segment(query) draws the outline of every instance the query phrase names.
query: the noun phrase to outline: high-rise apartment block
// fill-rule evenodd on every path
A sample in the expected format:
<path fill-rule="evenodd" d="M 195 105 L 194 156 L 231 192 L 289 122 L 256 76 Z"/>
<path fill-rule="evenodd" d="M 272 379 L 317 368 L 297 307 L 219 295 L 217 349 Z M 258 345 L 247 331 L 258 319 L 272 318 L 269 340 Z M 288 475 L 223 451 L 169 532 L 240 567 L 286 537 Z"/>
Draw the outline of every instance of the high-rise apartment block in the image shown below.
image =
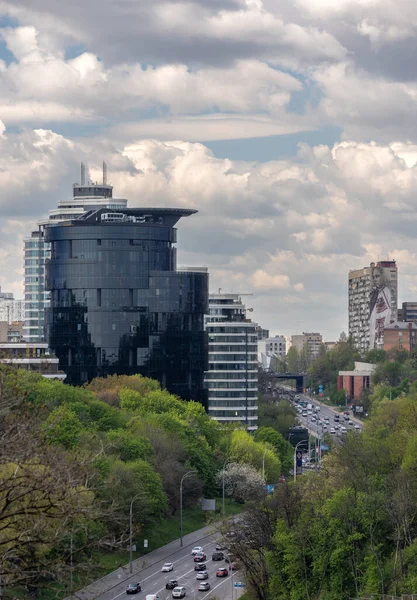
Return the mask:
<path fill-rule="evenodd" d="M 209 313 L 206 319 L 206 330 L 208 334 L 209 364 L 205 379 L 206 386 L 208 390 L 208 414 L 217 421 L 239 423 L 249 431 L 257 429 L 257 417 L 258 371 L 257 357 L 258 325 L 245 317 L 247 310 L 239 294 L 231 293 L 215 293 L 209 295 Z"/>
<path fill-rule="evenodd" d="M 146 208 L 124 209 L 94 208 L 80 216 L 45 228 L 45 241 L 51 245 L 51 255 L 46 268 L 46 289 L 51 293 L 50 306 L 47 310 L 47 328 L 49 345 L 59 358 L 60 368 L 66 372 L 68 384 L 82 384 L 95 377 L 116 374 L 140 374 L 158 380 L 164 388 L 186 400 L 191 399 L 206 405 L 206 391 L 204 385 L 204 373 L 207 369 L 207 338 L 204 328 L 204 316 L 208 311 L 208 274 L 206 268 L 176 269 L 176 224 L 180 218 L 195 214 L 197 210 L 168 208 Z"/>
<path fill-rule="evenodd" d="M 322 334 L 315 332 L 303 332 L 303 334 L 291 336 L 291 347 L 294 347 L 300 352 L 304 350 L 306 351 L 308 359 L 313 360 L 317 359 L 320 351 L 320 348 L 323 343 Z"/>
<path fill-rule="evenodd" d="M 374 348 L 383 349 L 384 345 L 384 328 L 397 319 L 398 271 L 395 260 L 388 260 L 371 263 L 369 267 L 349 272 L 348 283 L 349 307 L 349 334 L 352 338 L 355 345 L 358 349 L 364 351 Z"/>
<path fill-rule="evenodd" d="M 48 218 L 39 221 L 37 230 L 24 240 L 24 271 L 25 275 L 24 284 L 25 291 L 24 306 L 24 334 L 26 341 L 34 343 L 45 340 L 45 310 L 49 305 L 49 293 L 45 288 L 45 264 L 50 256 L 50 246 L 45 240 L 45 228 L 68 219 L 76 218 L 89 210 L 102 207 L 116 210 L 126 208 L 128 200 L 119 198 L 113 198 L 113 187 L 107 184 L 106 166 L 103 162 L 103 180 L 101 184 L 91 182 L 86 175 L 86 167 L 81 163 L 81 183 L 73 184 L 73 194 L 72 198 L 58 202 L 58 208 L 49 211 Z"/>

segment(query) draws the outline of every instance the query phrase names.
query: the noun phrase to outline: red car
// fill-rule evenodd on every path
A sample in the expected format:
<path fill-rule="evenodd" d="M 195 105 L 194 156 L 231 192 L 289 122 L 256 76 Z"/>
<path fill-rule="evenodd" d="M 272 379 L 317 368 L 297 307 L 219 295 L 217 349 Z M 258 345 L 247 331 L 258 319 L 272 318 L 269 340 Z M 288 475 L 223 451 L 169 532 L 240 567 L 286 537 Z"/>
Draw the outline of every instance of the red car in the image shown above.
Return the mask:
<path fill-rule="evenodd" d="M 218 568 L 216 572 L 216 577 L 224 577 L 228 576 L 228 569 L 226 568 Z"/>
<path fill-rule="evenodd" d="M 194 562 L 204 562 L 206 559 L 206 554 L 204 553 L 199 553 L 194 556 Z"/>

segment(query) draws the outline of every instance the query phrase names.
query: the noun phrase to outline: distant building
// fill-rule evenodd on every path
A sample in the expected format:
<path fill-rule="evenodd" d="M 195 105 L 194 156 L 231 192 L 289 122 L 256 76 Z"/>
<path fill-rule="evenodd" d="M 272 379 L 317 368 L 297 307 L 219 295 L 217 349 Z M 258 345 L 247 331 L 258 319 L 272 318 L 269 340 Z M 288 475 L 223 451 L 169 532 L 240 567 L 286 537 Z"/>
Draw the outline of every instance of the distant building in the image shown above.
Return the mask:
<path fill-rule="evenodd" d="M 6 292 L 2 292 L 0 287 L 0 321 L 6 322 L 10 324 L 13 322 L 22 321 L 23 319 L 23 300 L 19 299 L 15 299 L 13 293 Z"/>
<path fill-rule="evenodd" d="M 330 341 L 326 341 L 325 340 L 324 345 L 327 351 L 331 351 L 332 350 L 336 347 L 338 342 Z"/>
<path fill-rule="evenodd" d="M 337 391 L 344 390 L 345 392 L 347 401 L 358 404 L 361 398 L 363 391 L 369 389 L 371 384 L 371 377 L 376 367 L 375 364 L 359 362 L 355 361 L 355 366 L 353 371 L 339 371 L 337 379 Z"/>
<path fill-rule="evenodd" d="M 256 329 L 258 340 L 264 340 L 268 338 L 269 338 L 269 330 L 267 329 L 262 328 L 260 325 L 256 324 Z"/>
<path fill-rule="evenodd" d="M 417 331 L 417 324 L 413 322 L 400 322 L 396 321 L 384 329 L 384 350 L 388 351 L 394 349 L 411 351 L 416 347 Z"/>
<path fill-rule="evenodd" d="M 402 302 L 402 308 L 398 310 L 398 321 L 409 322 L 417 322 L 417 302 Z"/>
<path fill-rule="evenodd" d="M 275 336 L 273 337 L 269 337 L 258 342 L 258 361 L 264 370 L 269 370 L 270 368 L 274 368 L 271 363 L 284 359 L 286 355 L 286 340 L 284 336 Z"/>
<path fill-rule="evenodd" d="M 10 324 L 6 321 L 0 321 L 0 343 L 14 343 L 23 341 L 23 321 L 15 322 Z"/>
<path fill-rule="evenodd" d="M 322 336 L 320 333 L 308 332 L 303 332 L 303 335 L 295 335 L 291 336 L 291 346 L 296 348 L 300 352 L 304 349 L 306 349 L 308 358 L 314 360 L 319 356 L 320 348 L 323 342 Z"/>
<path fill-rule="evenodd" d="M 258 409 L 257 405 L 258 383 L 257 345 L 258 341 L 257 324 L 246 318 L 246 308 L 239 294 L 231 293 L 214 293 L 209 295 L 209 313 L 206 317 L 206 330 L 208 334 L 209 363 L 205 378 L 205 383 L 208 390 L 208 413 L 212 418 L 221 422 L 241 424 L 249 431 L 257 430 Z"/>
<path fill-rule="evenodd" d="M 375 348 L 383 349 L 384 345 L 383 335 L 385 327 L 397 319 L 398 275 L 398 271 L 395 260 L 388 260 L 371 263 L 369 267 L 349 272 L 348 281 L 348 292 L 349 334 L 352 338 L 355 345 L 359 350 L 364 351 Z"/>
<path fill-rule="evenodd" d="M 65 380 L 66 374 L 59 369 L 59 360 L 49 349 L 47 343 L 27 343 L 22 342 L 18 343 L 0 343 L 0 362 L 16 368 L 38 373 L 46 378 L 51 379 Z"/>

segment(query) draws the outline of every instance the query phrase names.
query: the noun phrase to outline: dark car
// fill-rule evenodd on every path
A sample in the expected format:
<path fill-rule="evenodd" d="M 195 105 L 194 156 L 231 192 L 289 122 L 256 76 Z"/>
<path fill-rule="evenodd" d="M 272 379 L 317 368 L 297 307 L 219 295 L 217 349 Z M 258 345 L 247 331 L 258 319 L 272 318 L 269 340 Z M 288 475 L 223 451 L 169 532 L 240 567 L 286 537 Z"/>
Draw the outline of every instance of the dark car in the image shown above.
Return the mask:
<path fill-rule="evenodd" d="M 141 592 L 141 584 L 139 583 L 133 583 L 129 584 L 126 590 L 126 594 L 135 594 Z"/>
<path fill-rule="evenodd" d="M 196 571 L 206 571 L 207 567 L 206 568 L 206 564 L 202 563 L 196 563 L 194 569 Z"/>
<path fill-rule="evenodd" d="M 173 589 L 178 586 L 178 580 L 174 579 L 170 579 L 166 584 L 166 589 Z"/>
<path fill-rule="evenodd" d="M 218 568 L 216 572 L 216 577 L 224 577 L 228 576 L 228 569 L 226 568 Z"/>
<path fill-rule="evenodd" d="M 204 562 L 206 559 L 206 554 L 204 553 L 199 553 L 194 556 L 194 562 Z"/>
<path fill-rule="evenodd" d="M 198 591 L 206 591 L 210 590 L 210 583 L 208 582 L 203 582 L 199 584 Z"/>
<path fill-rule="evenodd" d="M 224 560 L 224 553 L 220 551 L 215 551 L 217 552 L 213 552 L 212 556 L 212 560 L 214 561 L 217 561 Z"/>

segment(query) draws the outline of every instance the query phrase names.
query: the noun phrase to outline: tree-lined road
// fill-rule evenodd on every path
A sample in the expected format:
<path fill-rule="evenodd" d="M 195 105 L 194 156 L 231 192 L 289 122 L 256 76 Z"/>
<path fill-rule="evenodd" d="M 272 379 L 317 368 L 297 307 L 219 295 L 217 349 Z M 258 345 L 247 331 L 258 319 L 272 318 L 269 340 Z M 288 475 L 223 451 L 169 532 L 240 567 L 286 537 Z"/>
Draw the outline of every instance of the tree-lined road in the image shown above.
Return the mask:
<path fill-rule="evenodd" d="M 134 575 L 130 576 L 127 569 L 120 569 L 113 574 L 113 581 L 109 583 L 107 590 L 97 594 L 87 595 L 82 591 L 73 595 L 73 599 L 78 598 L 90 598 L 96 600 L 114 600 L 127 597 L 126 588 L 129 583 L 141 582 L 142 591 L 135 597 L 145 599 L 147 594 L 158 594 L 161 600 L 172 600 L 172 591 L 166 589 L 166 583 L 171 579 L 177 579 L 180 585 L 186 588 L 186 597 L 201 600 L 209 600 L 215 597 L 221 600 L 237 600 L 243 593 L 244 589 L 234 587 L 234 583 L 243 581 L 243 572 L 239 570 L 223 578 L 216 577 L 216 568 L 228 566 L 224 561 L 212 561 L 212 554 L 215 549 L 216 539 L 220 539 L 220 534 L 211 532 L 203 537 L 203 529 L 202 536 L 198 539 L 197 531 L 193 536 L 193 543 L 180 548 L 179 541 L 170 544 L 171 548 L 175 544 L 178 549 L 169 553 L 159 550 L 135 561 L 134 566 Z M 202 546 L 207 556 L 206 566 L 209 576 L 208 581 L 211 587 L 210 591 L 206 592 L 198 591 L 198 585 L 202 582 L 196 579 L 197 573 L 194 569 L 195 563 L 191 551 L 194 545 Z M 162 565 L 166 562 L 172 562 L 174 566 L 173 572 L 161 573 Z M 152 554 L 157 555 L 161 556 L 160 560 L 153 562 Z M 139 569 L 139 565 L 144 567 Z"/>

